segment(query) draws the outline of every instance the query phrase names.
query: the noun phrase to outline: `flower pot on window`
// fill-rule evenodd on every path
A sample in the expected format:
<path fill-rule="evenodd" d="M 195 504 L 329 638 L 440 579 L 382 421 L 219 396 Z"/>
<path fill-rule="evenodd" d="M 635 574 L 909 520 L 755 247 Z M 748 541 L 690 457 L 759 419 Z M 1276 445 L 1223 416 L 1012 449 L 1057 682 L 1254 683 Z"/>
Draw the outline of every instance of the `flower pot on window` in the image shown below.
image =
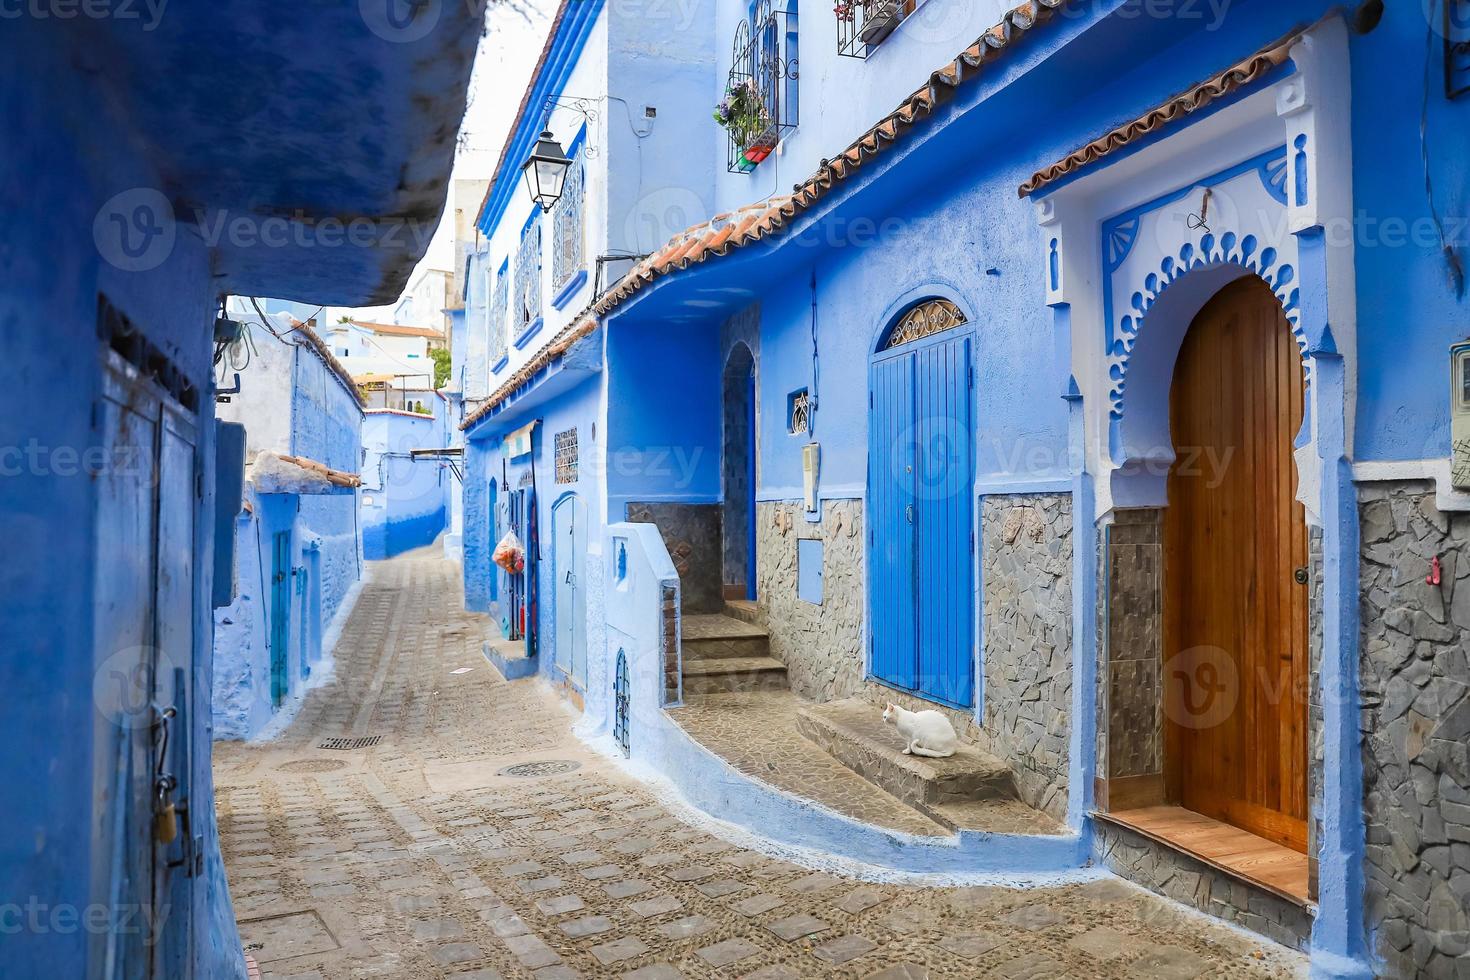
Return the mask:
<path fill-rule="evenodd" d="M 864 11 L 863 24 L 858 36 L 859 41 L 870 46 L 879 44 L 894 31 L 903 18 L 904 14 L 902 0 L 867 0 L 862 6 Z"/>

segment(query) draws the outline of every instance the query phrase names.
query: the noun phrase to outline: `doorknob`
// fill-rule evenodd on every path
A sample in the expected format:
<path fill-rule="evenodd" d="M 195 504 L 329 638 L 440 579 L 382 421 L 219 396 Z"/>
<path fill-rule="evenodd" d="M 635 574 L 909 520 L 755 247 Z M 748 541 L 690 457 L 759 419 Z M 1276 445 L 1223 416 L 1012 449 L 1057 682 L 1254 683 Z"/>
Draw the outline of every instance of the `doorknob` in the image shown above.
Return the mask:
<path fill-rule="evenodd" d="M 1295 570 L 1294 576 L 1295 582 L 1299 585 L 1307 585 L 1310 580 L 1310 574 L 1308 568 L 1304 567 L 1300 567 Z"/>

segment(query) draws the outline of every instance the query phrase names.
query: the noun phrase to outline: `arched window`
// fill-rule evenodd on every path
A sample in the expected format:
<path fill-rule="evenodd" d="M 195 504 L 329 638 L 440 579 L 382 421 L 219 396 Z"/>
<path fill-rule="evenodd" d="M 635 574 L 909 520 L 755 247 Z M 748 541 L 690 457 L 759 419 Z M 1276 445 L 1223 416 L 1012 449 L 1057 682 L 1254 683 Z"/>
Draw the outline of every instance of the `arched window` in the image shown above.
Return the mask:
<path fill-rule="evenodd" d="M 889 350 L 961 326 L 967 322 L 965 315 L 954 303 L 946 299 L 936 298 L 919 304 L 906 313 L 892 329 L 882 349 Z"/>

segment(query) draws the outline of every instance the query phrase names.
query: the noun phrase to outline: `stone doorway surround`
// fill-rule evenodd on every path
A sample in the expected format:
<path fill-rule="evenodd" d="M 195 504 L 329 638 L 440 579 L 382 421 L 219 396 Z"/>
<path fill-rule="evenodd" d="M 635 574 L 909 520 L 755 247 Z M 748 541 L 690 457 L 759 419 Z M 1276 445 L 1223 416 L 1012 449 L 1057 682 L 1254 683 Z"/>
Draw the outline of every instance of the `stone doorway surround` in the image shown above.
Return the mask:
<path fill-rule="evenodd" d="M 1334 14 L 1203 86 L 1207 101 L 1225 91 L 1233 101 L 1208 113 L 1174 114 L 1188 119 L 1129 155 L 1078 154 L 1044 174 L 1066 176 L 1035 195 L 1045 252 L 1042 271 L 1061 346 L 1071 350 L 1072 384 L 1080 416 L 1074 423 L 1098 533 L 1077 545 L 1095 576 L 1096 635 L 1095 748 L 1091 809 L 1103 813 L 1162 801 L 1162 523 L 1173 451 L 1168 398 L 1178 346 L 1199 308 L 1225 284 L 1248 273 L 1266 280 L 1285 308 L 1308 371 L 1307 420 L 1295 446 L 1299 492 L 1314 538 L 1312 640 L 1310 851 L 1325 903 L 1314 921 L 1295 923 L 1299 941 L 1337 972 L 1364 973 L 1362 771 L 1357 744 L 1357 536 L 1355 492 L 1349 477 L 1355 397 L 1356 282 L 1352 244 L 1327 243 L 1327 230 L 1352 219 L 1347 28 Z M 1215 914 L 1234 908 L 1242 924 L 1268 931 L 1229 885 L 1178 897 Z M 1148 842 L 1107 828 L 1098 834 L 1096 855 L 1107 862 L 1133 848 L 1148 854 Z"/>

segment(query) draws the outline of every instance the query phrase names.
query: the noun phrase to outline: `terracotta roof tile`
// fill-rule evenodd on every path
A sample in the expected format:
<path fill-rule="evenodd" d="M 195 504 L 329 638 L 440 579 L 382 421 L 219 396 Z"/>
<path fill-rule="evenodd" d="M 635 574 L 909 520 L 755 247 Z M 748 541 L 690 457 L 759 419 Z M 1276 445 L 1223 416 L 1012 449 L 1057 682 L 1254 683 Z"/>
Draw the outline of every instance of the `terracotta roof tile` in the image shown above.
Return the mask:
<path fill-rule="evenodd" d="M 1020 196 L 1026 197 L 1123 149 L 1196 112 L 1254 83 L 1281 66 L 1289 59 L 1291 47 L 1306 29 L 1300 29 L 1206 81 L 1176 96 L 1132 121 L 1109 132 L 1052 165 L 1038 172 L 1019 189 Z"/>

